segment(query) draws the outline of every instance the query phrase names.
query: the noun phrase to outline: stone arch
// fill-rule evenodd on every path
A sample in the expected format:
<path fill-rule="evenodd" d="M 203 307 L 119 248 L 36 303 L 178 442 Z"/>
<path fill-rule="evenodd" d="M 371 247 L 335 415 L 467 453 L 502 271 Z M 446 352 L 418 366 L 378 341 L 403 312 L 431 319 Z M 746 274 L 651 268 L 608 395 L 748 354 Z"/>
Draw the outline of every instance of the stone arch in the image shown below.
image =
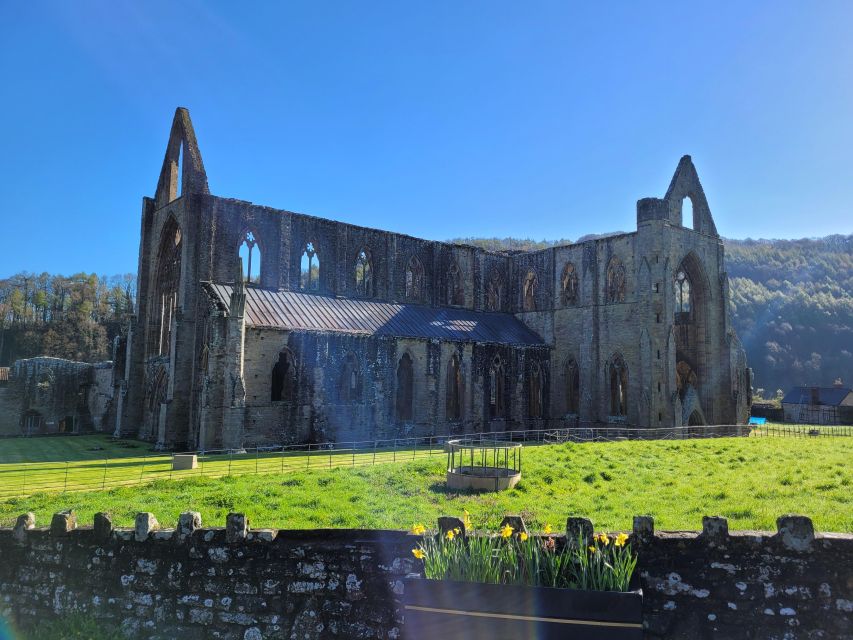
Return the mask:
<path fill-rule="evenodd" d="M 40 412 L 33 409 L 29 409 L 22 415 L 22 434 L 27 436 L 34 435 L 39 435 L 46 432 L 46 424 L 44 418 Z"/>
<path fill-rule="evenodd" d="M 572 356 L 566 360 L 564 367 L 564 383 L 565 413 L 568 415 L 578 415 L 580 407 L 580 371 L 576 360 Z"/>
<path fill-rule="evenodd" d="M 153 293 L 150 299 L 151 303 L 148 315 L 149 321 L 148 348 L 149 356 L 166 355 L 170 353 L 174 319 L 178 308 L 181 278 L 183 241 L 181 228 L 174 216 L 170 215 L 163 227 L 158 247 Z"/>
<path fill-rule="evenodd" d="M 488 399 L 489 417 L 492 419 L 502 419 L 507 417 L 506 368 L 503 360 L 497 353 L 490 363 L 488 375 L 489 390 Z"/>
<path fill-rule="evenodd" d="M 279 356 L 277 361 L 273 367 L 271 374 L 271 402 L 296 402 L 298 395 L 298 371 L 296 361 L 293 354 L 289 349 L 285 347 L 279 352 Z"/>
<path fill-rule="evenodd" d="M 522 307 L 523 311 L 536 311 L 536 296 L 538 285 L 538 279 L 535 270 L 529 269 L 524 278 L 522 285 Z"/>
<path fill-rule="evenodd" d="M 503 307 L 503 299 L 504 281 L 499 271 L 495 270 L 492 274 L 487 285 L 485 300 L 485 306 L 487 311 L 501 311 Z"/>
<path fill-rule="evenodd" d="M 617 353 L 611 357 L 608 368 L 609 390 L 609 417 L 626 419 L 628 406 L 628 368 L 621 354 Z"/>
<path fill-rule="evenodd" d="M 405 272 L 405 298 L 410 301 L 422 302 L 424 298 L 424 269 L 422 263 L 418 257 L 413 254 L 408 261 Z"/>
<path fill-rule="evenodd" d="M 627 280 L 626 270 L 622 261 L 618 256 L 613 256 L 608 263 L 606 279 L 606 301 L 609 303 L 615 303 L 624 302 L 626 298 Z"/>
<path fill-rule="evenodd" d="M 411 422 L 414 417 L 414 364 L 412 356 L 406 351 L 401 356 L 398 362 L 396 372 L 396 384 L 395 407 L 396 418 L 398 422 Z"/>
<path fill-rule="evenodd" d="M 355 288 L 357 295 L 364 297 L 374 297 L 374 270 L 371 250 L 367 247 L 362 247 L 356 254 L 354 270 L 355 284 Z"/>
<path fill-rule="evenodd" d="M 567 306 L 577 304 L 579 299 L 579 282 L 577 270 L 573 262 L 569 261 L 564 265 L 561 276 L 561 298 L 562 304 Z"/>
<path fill-rule="evenodd" d="M 312 239 L 305 243 L 301 254 L 300 265 L 300 289 L 307 291 L 316 291 L 320 289 L 321 264 L 321 258 L 316 244 Z"/>
<path fill-rule="evenodd" d="M 240 237 L 240 242 L 237 252 L 243 264 L 243 279 L 246 284 L 259 284 L 261 281 L 262 259 L 263 250 L 261 242 L 258 236 L 250 227 L 246 227 L 243 231 Z"/>
<path fill-rule="evenodd" d="M 446 380 L 446 400 L 445 404 L 446 414 L 447 421 L 457 421 L 462 418 L 464 393 L 461 362 L 458 354 L 454 353 L 448 361 Z"/>
<path fill-rule="evenodd" d="M 528 398 L 528 417 L 532 419 L 540 419 L 544 417 L 544 372 L 538 360 L 533 360 L 530 364 L 528 375 L 528 382 L 527 386 Z"/>
<path fill-rule="evenodd" d="M 338 396 L 341 403 L 345 404 L 362 401 L 362 380 L 361 369 L 358 359 L 353 352 L 349 352 L 346 356 L 343 361 L 338 384 Z"/>
<path fill-rule="evenodd" d="M 451 260 L 450 264 L 447 271 L 446 286 L 446 301 L 448 305 L 455 306 L 463 306 L 465 303 L 464 296 L 464 292 L 462 284 L 462 277 L 460 268 L 458 264 L 455 260 Z"/>

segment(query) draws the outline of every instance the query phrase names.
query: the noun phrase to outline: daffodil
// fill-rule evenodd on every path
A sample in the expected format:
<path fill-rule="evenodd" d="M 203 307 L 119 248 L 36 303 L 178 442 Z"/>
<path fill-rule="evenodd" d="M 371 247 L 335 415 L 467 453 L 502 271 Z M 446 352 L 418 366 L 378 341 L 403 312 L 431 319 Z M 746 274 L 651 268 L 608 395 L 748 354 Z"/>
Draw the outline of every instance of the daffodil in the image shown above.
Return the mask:
<path fill-rule="evenodd" d="M 509 538 L 512 534 L 514 530 L 513 527 L 508 524 L 501 528 L 500 533 L 502 538 Z"/>
<path fill-rule="evenodd" d="M 453 540 L 453 539 L 455 535 L 453 530 L 449 530 L 446 532 L 446 536 L 447 540 Z"/>
<path fill-rule="evenodd" d="M 624 533 L 619 533 L 614 542 L 614 546 L 620 547 L 624 546 L 627 541 L 629 536 Z"/>
<path fill-rule="evenodd" d="M 411 533 L 415 535 L 422 535 L 426 530 L 425 526 L 422 524 L 415 524 L 411 529 Z"/>
<path fill-rule="evenodd" d="M 453 531 L 455 535 L 460 535 L 461 531 L 461 528 L 457 527 L 453 529 Z"/>
<path fill-rule="evenodd" d="M 413 554 L 415 558 L 420 560 L 424 558 L 425 558 L 426 554 L 423 550 L 419 548 L 414 548 L 416 549 L 412 549 L 412 554 Z"/>
<path fill-rule="evenodd" d="M 552 529 L 551 525 L 546 523 L 546 524 L 544 528 L 544 533 L 547 535 L 552 533 Z"/>
<path fill-rule="evenodd" d="M 466 509 L 464 512 L 463 523 L 466 530 L 467 531 L 471 531 L 473 528 L 470 518 L 470 514 Z"/>
<path fill-rule="evenodd" d="M 597 536 L 598 541 L 603 545 L 606 546 L 610 543 L 609 537 L 604 533 L 602 533 Z"/>
<path fill-rule="evenodd" d="M 528 535 L 526 532 L 522 531 L 519 535 L 520 540 L 523 542 L 527 540 L 528 539 Z"/>
<path fill-rule="evenodd" d="M 591 553 L 593 554 L 597 552 L 596 547 L 592 546 L 589 546 L 588 548 L 590 552 Z"/>

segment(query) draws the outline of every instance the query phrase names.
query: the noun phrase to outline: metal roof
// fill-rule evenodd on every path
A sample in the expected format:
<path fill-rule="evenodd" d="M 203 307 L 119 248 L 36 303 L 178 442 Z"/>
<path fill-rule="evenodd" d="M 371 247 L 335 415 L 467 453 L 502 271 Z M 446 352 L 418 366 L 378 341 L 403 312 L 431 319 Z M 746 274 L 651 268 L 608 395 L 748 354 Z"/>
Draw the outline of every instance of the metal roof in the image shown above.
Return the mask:
<path fill-rule="evenodd" d="M 815 387 L 799 386 L 792 389 L 785 395 L 782 401 L 784 403 L 809 405 L 814 404 L 830 406 L 840 406 L 851 392 L 851 388 L 841 387 Z M 812 402 L 813 392 L 817 394 L 817 403 Z"/>
<path fill-rule="evenodd" d="M 408 337 L 454 341 L 544 346 L 544 340 L 510 313 L 479 312 L 466 309 L 392 303 L 372 300 L 343 298 L 289 291 L 274 291 L 246 286 L 246 322 L 248 326 L 279 328 L 290 330 L 334 332 L 370 336 Z M 232 285 L 208 284 L 208 289 L 229 311 Z"/>

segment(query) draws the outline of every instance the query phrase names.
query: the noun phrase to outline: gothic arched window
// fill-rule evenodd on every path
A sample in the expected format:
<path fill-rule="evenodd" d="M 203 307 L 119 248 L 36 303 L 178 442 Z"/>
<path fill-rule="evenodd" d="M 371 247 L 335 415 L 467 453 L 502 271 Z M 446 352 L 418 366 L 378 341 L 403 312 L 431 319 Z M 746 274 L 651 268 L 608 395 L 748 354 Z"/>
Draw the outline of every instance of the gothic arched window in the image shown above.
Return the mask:
<path fill-rule="evenodd" d="M 523 311 L 532 311 L 536 310 L 536 288 L 538 284 L 536 273 L 532 270 L 527 272 L 524 280 L 522 289 L 523 299 Z"/>
<path fill-rule="evenodd" d="M 369 251 L 366 249 L 361 249 L 357 255 L 355 266 L 355 276 L 356 290 L 359 296 L 370 297 L 374 296 L 373 289 L 373 274 L 372 263 Z"/>
<path fill-rule="evenodd" d="M 408 261 L 405 273 L 405 296 L 407 300 L 414 301 L 423 301 L 423 295 L 424 271 L 420 260 L 414 254 Z"/>
<path fill-rule="evenodd" d="M 495 356 L 491 364 L 489 372 L 489 415 L 491 419 L 505 418 L 505 379 L 504 366 L 500 356 Z"/>
<path fill-rule="evenodd" d="M 503 282 L 499 275 L 494 275 L 489 282 L 486 291 L 486 309 L 490 311 L 500 311 L 502 308 L 502 298 Z"/>
<path fill-rule="evenodd" d="M 413 400 L 414 392 L 413 363 L 411 358 L 408 353 L 404 353 L 399 361 L 397 369 L 396 406 L 396 417 L 399 422 L 406 422 L 413 420 Z"/>
<path fill-rule="evenodd" d="M 297 375 L 295 363 L 291 352 L 287 349 L 283 349 L 279 354 L 278 360 L 274 366 L 272 371 L 271 382 L 271 401 L 287 401 L 292 402 L 296 400 L 297 394 Z"/>
<path fill-rule="evenodd" d="M 572 359 L 566 363 L 565 372 L 565 385 L 566 413 L 577 415 L 579 412 L 579 403 L 580 399 L 579 386 L 579 369 L 576 361 Z"/>
<path fill-rule="evenodd" d="M 447 276 L 447 294 L 446 299 L 448 305 L 460 306 L 464 305 L 464 292 L 462 286 L 461 273 L 457 263 L 453 261 L 448 269 Z"/>
<path fill-rule="evenodd" d="M 626 297 L 626 273 L 625 268 L 621 261 L 618 257 L 613 257 L 608 264 L 606 286 L 607 284 L 606 299 L 608 303 L 624 302 Z"/>
<path fill-rule="evenodd" d="M 157 269 L 153 300 L 149 325 L 149 354 L 154 355 L 166 355 L 170 354 L 171 338 L 178 297 L 181 272 L 182 248 L 182 232 L 174 218 L 170 218 L 164 227 L 157 257 Z"/>
<path fill-rule="evenodd" d="M 300 266 L 300 288 L 304 290 L 319 290 L 320 263 L 320 259 L 313 242 L 307 242 L 302 254 Z"/>
<path fill-rule="evenodd" d="M 625 417 L 627 413 L 628 371 L 624 361 L 620 355 L 615 355 L 611 361 L 609 374 L 610 382 L 610 416 L 615 417 Z"/>
<path fill-rule="evenodd" d="M 567 262 L 563 270 L 561 278 L 561 294 L 563 305 L 572 305 L 577 303 L 578 299 L 578 277 L 575 265 L 571 262 Z"/>
<path fill-rule="evenodd" d="M 528 417 L 535 419 L 543 418 L 543 374 L 540 366 L 538 362 L 532 362 L 528 377 Z"/>
<path fill-rule="evenodd" d="M 357 359 L 354 354 L 349 353 L 344 360 L 339 382 L 339 398 L 341 403 L 357 402 L 361 400 L 361 393 L 360 370 Z"/>
<path fill-rule="evenodd" d="M 256 284 L 260 282 L 261 262 L 261 255 L 260 248 L 253 232 L 248 230 L 244 234 L 238 253 L 242 261 L 244 272 L 244 282 Z"/>
<path fill-rule="evenodd" d="M 461 419 L 462 415 L 462 400 L 463 396 L 462 379 L 460 363 L 458 356 L 454 354 L 448 363 L 446 385 L 446 418 L 450 421 L 456 421 Z"/>
<path fill-rule="evenodd" d="M 684 323 L 689 321 L 691 308 L 691 285 L 690 280 L 683 268 L 678 270 L 675 277 L 674 283 L 675 291 L 675 319 L 676 323 Z"/>

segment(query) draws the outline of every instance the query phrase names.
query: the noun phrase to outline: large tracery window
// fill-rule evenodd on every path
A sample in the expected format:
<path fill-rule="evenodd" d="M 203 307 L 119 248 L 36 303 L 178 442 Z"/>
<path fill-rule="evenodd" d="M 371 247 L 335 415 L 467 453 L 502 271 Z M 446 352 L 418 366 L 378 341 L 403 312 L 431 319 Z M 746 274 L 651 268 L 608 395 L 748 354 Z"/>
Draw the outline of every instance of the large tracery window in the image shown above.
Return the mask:
<path fill-rule="evenodd" d="M 627 411 L 628 371 L 624 361 L 620 355 L 615 355 L 611 362 L 609 374 L 610 380 L 610 417 L 626 417 Z"/>
<path fill-rule="evenodd" d="M 561 278 L 561 294 L 563 305 L 572 305 L 577 303 L 578 299 L 578 278 L 576 269 L 574 263 L 568 262 L 564 267 Z"/>
<path fill-rule="evenodd" d="M 455 353 L 449 361 L 447 370 L 446 407 L 446 417 L 448 421 L 457 421 L 461 419 L 462 415 L 462 399 L 463 395 L 461 370 L 459 358 Z"/>
<path fill-rule="evenodd" d="M 464 294 L 462 284 L 461 273 L 458 265 L 455 261 L 450 264 L 447 274 L 447 305 L 460 306 L 464 305 Z"/>
<path fill-rule="evenodd" d="M 361 249 L 357 255 L 355 267 L 355 281 L 357 294 L 364 297 L 371 297 L 374 295 L 373 286 L 373 271 L 371 258 L 369 250 L 365 249 Z"/>
<path fill-rule="evenodd" d="M 500 311 L 502 308 L 502 298 L 503 282 L 499 275 L 494 275 L 488 284 L 486 294 L 486 309 L 489 311 Z"/>
<path fill-rule="evenodd" d="M 522 290 L 523 298 L 523 311 L 532 311 L 536 310 L 536 288 L 538 284 L 537 278 L 534 271 L 530 270 L 525 277 Z"/>
<path fill-rule="evenodd" d="M 300 288 L 304 290 L 319 290 L 320 263 L 320 259 L 313 242 L 307 242 L 303 252 L 300 267 Z"/>
<path fill-rule="evenodd" d="M 416 255 L 412 255 L 408 262 L 405 273 L 405 296 L 407 300 L 414 301 L 423 301 L 424 270 L 421 262 Z"/>
<path fill-rule="evenodd" d="M 151 318 L 149 338 L 149 354 L 154 355 L 168 355 L 170 351 L 173 323 L 177 306 L 181 271 L 182 249 L 182 231 L 173 218 L 164 227 L 158 254 L 154 301 Z"/>
<path fill-rule="evenodd" d="M 530 418 L 538 419 L 543 417 L 543 374 L 540 366 L 538 362 L 532 362 L 528 377 L 528 414 Z"/>
<path fill-rule="evenodd" d="M 613 257 L 608 264 L 606 286 L 607 284 L 606 298 L 608 303 L 624 302 L 626 297 L 626 273 L 625 268 L 621 260 L 617 257 Z"/>
<path fill-rule="evenodd" d="M 677 324 L 689 322 L 691 309 L 691 284 L 686 272 L 680 268 L 675 277 L 674 285 L 675 289 L 675 320 Z"/>
<path fill-rule="evenodd" d="M 294 359 L 291 353 L 288 349 L 283 349 L 279 354 L 279 358 L 273 368 L 271 379 L 271 401 L 287 401 L 292 402 L 296 400 L 297 396 L 297 373 Z"/>
<path fill-rule="evenodd" d="M 397 369 L 396 408 L 396 417 L 399 422 L 407 422 L 413 420 L 413 400 L 414 392 L 413 363 L 411 358 L 408 353 L 404 353 L 399 361 Z"/>
<path fill-rule="evenodd" d="M 495 356 L 492 362 L 489 372 L 489 415 L 491 419 L 496 419 L 505 418 L 506 413 L 505 408 L 505 377 L 504 366 L 500 356 Z"/>
<path fill-rule="evenodd" d="M 243 237 L 239 250 L 239 255 L 242 261 L 244 273 L 244 282 L 256 284 L 260 282 L 261 262 L 261 251 L 253 231 L 246 231 Z"/>
<path fill-rule="evenodd" d="M 567 414 L 577 415 L 579 412 L 579 403 L 580 399 L 579 386 L 579 369 L 575 360 L 571 359 L 566 363 L 565 372 L 565 401 Z"/>
<path fill-rule="evenodd" d="M 346 404 L 346 403 L 357 402 L 361 400 L 361 390 L 360 373 L 357 358 L 351 353 L 345 358 L 341 372 L 339 384 L 339 396 L 341 403 Z"/>

